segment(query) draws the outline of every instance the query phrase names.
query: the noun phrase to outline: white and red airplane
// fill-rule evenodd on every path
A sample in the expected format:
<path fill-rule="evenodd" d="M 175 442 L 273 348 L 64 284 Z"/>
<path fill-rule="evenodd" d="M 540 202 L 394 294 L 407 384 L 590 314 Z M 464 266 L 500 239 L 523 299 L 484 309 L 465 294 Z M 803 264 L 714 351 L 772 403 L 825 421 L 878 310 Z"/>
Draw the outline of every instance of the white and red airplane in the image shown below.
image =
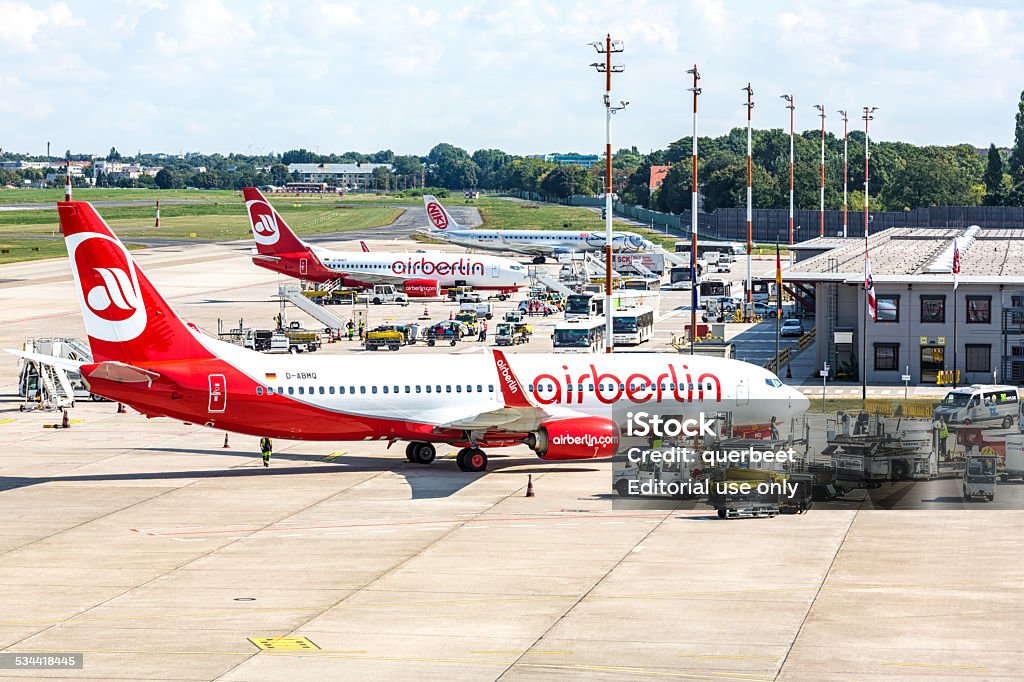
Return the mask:
<path fill-rule="evenodd" d="M 163 298 L 89 202 L 59 202 L 58 211 L 94 361 L 83 363 L 17 351 L 16 355 L 78 371 L 92 393 L 129 405 L 149 417 L 166 417 L 248 435 L 306 440 L 407 442 L 407 458 L 424 464 L 434 460 L 436 443 L 461 447 L 456 463 L 465 471 L 483 471 L 488 464 L 484 449 L 525 444 L 545 461 L 611 457 L 616 451 L 620 433 L 611 416 L 612 407 L 643 409 L 658 405 L 680 415 L 733 411 L 735 424 L 763 423 L 803 413 L 809 400 L 761 367 L 728 359 L 660 353 L 559 356 L 551 354 L 506 355 L 496 350 L 486 354 L 430 356 L 326 356 L 310 360 L 303 356 L 263 354 L 220 341 L 181 319 Z"/>
<path fill-rule="evenodd" d="M 528 284 L 528 273 L 525 267 L 510 259 L 495 256 L 448 253 L 438 251 L 411 253 L 370 252 L 363 242 L 361 252 L 351 253 L 334 251 L 306 243 L 296 236 L 277 212 L 256 188 L 250 187 L 243 190 L 257 251 L 253 263 L 270 270 L 305 280 L 324 282 L 341 279 L 346 286 L 365 288 L 378 284 L 390 284 L 403 288 L 408 297 L 437 297 L 443 289 L 458 286 L 471 286 L 476 289 L 511 293 Z"/>

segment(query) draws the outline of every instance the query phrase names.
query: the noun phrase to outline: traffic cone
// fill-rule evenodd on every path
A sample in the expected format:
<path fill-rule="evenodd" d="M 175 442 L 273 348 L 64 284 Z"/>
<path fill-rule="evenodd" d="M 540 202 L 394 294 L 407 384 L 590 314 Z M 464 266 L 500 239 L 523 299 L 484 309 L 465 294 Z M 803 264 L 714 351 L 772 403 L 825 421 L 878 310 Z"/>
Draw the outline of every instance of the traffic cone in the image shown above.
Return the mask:
<path fill-rule="evenodd" d="M 450 320 L 454 320 L 454 311 L 450 311 Z"/>
<path fill-rule="evenodd" d="M 62 428 L 66 429 L 70 427 L 70 422 L 69 415 L 67 409 L 64 409 L 63 414 L 61 426 Z"/>
<path fill-rule="evenodd" d="M 230 448 L 228 438 L 228 434 L 226 431 L 224 438 L 223 448 Z"/>
<path fill-rule="evenodd" d="M 792 375 L 791 366 L 788 362 L 787 365 L 786 378 L 792 378 Z"/>
<path fill-rule="evenodd" d="M 424 307 L 422 316 L 419 318 L 422 320 L 426 320 L 430 318 L 428 307 L 426 304 Z"/>
<path fill-rule="evenodd" d="M 528 474 L 528 484 L 525 496 L 528 497 L 535 497 L 534 487 L 532 481 L 532 474 Z"/>
<path fill-rule="evenodd" d="M 123 403 L 119 402 L 118 405 L 116 414 L 124 414 L 127 412 Z"/>

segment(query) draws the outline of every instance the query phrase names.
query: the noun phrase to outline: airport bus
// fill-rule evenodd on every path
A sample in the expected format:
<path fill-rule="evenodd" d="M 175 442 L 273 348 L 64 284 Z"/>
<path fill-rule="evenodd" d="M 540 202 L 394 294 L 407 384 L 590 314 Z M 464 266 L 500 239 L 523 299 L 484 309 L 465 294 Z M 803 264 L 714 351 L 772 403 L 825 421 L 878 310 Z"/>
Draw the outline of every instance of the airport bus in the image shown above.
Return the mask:
<path fill-rule="evenodd" d="M 698 258 L 702 258 L 706 254 L 710 252 L 727 253 L 735 255 L 746 255 L 745 245 L 735 242 L 705 241 L 698 240 Z M 678 241 L 674 244 L 676 253 L 688 253 L 691 249 L 691 241 Z"/>
<path fill-rule="evenodd" d="M 597 353 L 603 348 L 605 337 L 605 326 L 606 322 L 604 316 L 597 316 L 593 317 L 579 317 L 560 322 L 555 325 L 552 337 L 554 353 Z"/>
<path fill-rule="evenodd" d="M 623 290 L 638 291 L 659 291 L 661 286 L 660 279 L 637 277 L 632 277 L 628 278 L 624 278 L 618 287 Z"/>
<path fill-rule="evenodd" d="M 701 299 L 714 298 L 718 299 L 731 297 L 732 283 L 721 279 L 706 279 L 699 282 L 700 294 Z"/>
<path fill-rule="evenodd" d="M 648 341 L 653 335 L 655 312 L 653 307 L 649 305 L 618 307 L 613 313 L 613 340 L 616 345 L 637 345 Z"/>
<path fill-rule="evenodd" d="M 571 294 L 567 297 L 564 318 L 567 320 L 578 318 L 584 318 L 604 315 L 604 298 L 603 294 L 587 293 L 581 294 Z"/>
<path fill-rule="evenodd" d="M 776 283 L 774 277 L 752 277 L 751 281 L 752 291 L 751 301 L 756 302 L 767 302 L 773 298 L 776 292 Z"/>

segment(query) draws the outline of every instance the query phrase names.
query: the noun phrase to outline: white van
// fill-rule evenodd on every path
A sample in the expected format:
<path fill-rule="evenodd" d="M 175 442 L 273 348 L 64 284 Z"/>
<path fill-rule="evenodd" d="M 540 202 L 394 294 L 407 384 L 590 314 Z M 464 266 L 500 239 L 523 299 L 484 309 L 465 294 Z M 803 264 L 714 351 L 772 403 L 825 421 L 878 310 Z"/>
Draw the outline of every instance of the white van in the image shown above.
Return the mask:
<path fill-rule="evenodd" d="M 947 424 L 958 425 L 967 425 L 988 422 L 999 422 L 1002 428 L 1010 428 L 1018 415 L 1018 396 L 1016 387 L 1007 385 L 974 385 L 958 388 L 950 391 L 934 410 L 933 419 L 944 418 Z"/>

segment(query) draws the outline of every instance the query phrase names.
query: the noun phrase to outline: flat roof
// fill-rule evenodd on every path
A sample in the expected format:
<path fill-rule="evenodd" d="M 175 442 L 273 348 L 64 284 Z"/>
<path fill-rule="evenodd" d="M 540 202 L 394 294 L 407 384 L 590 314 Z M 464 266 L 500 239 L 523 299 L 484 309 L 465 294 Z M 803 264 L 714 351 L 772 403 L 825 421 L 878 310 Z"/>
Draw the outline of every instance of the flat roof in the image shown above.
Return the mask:
<path fill-rule="evenodd" d="M 873 279 L 880 282 L 951 282 L 952 274 L 928 272 L 929 265 L 951 244 L 954 237 L 962 235 L 965 230 L 950 228 L 891 228 L 870 236 L 867 241 Z M 960 247 L 961 269 L 959 281 L 963 283 L 1024 284 L 1024 229 L 998 229 L 981 229 L 973 242 Z M 784 268 L 783 278 L 788 281 L 830 281 L 859 282 L 863 280 L 865 240 L 861 238 L 820 238 L 800 244 L 804 249 L 829 248 L 826 252 Z"/>

